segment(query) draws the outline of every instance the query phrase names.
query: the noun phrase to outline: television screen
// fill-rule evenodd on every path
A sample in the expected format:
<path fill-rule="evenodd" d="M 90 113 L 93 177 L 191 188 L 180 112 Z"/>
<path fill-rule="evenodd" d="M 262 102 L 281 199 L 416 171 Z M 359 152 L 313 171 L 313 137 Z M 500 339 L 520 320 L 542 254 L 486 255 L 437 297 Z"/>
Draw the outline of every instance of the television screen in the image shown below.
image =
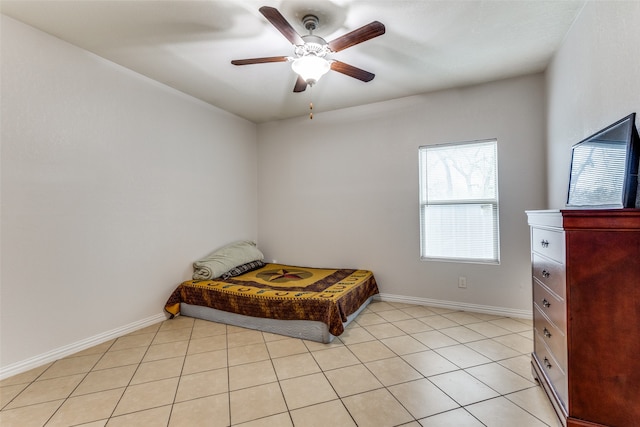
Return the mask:
<path fill-rule="evenodd" d="M 567 206 L 572 207 L 599 208 L 631 208 L 636 207 L 638 164 L 638 135 L 635 126 L 635 112 L 590 137 L 572 146 L 572 155 Z"/>

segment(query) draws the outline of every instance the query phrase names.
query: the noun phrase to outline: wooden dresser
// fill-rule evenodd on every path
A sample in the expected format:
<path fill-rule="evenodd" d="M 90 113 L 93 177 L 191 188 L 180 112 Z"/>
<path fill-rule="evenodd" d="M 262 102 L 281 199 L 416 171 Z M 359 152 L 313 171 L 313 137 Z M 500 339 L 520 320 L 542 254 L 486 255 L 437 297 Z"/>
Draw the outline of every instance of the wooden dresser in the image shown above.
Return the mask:
<path fill-rule="evenodd" d="M 622 209 L 618 210 L 579 210 L 527 211 L 531 232 L 534 332 L 533 372 L 551 401 L 563 425 L 570 427 L 603 426 L 629 427 L 640 426 L 640 209 Z"/>

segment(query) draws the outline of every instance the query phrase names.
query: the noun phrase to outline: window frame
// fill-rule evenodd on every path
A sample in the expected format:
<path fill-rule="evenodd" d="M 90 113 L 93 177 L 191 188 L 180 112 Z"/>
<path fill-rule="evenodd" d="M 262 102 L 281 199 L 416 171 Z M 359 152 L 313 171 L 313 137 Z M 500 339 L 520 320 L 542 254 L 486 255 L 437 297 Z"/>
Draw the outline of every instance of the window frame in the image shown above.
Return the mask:
<path fill-rule="evenodd" d="M 500 211 L 498 177 L 499 173 L 498 148 L 498 142 L 497 138 L 455 142 L 419 146 L 419 203 L 420 239 L 420 260 L 425 261 L 433 261 L 481 264 L 486 265 L 500 265 L 500 238 L 499 209 Z M 494 152 L 495 198 L 466 199 L 452 198 L 433 201 L 428 200 L 428 191 L 427 180 L 428 176 L 425 156 L 430 149 L 438 149 L 449 146 L 460 146 L 487 144 L 492 143 Z M 428 238 L 426 227 L 426 213 L 429 206 L 461 206 L 463 205 L 490 205 L 494 214 L 492 218 L 492 223 L 495 230 L 492 230 L 494 256 L 490 258 L 482 257 L 463 257 L 439 256 L 426 253 L 427 249 L 425 246 Z"/>

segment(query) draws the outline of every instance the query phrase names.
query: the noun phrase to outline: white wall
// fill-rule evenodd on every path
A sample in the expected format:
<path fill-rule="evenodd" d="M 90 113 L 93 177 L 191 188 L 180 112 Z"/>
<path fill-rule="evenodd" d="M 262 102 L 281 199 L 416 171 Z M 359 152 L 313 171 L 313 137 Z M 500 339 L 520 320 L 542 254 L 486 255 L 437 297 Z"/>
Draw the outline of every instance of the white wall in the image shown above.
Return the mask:
<path fill-rule="evenodd" d="M 543 75 L 539 74 L 466 88 L 450 90 L 349 109 L 314 115 L 314 119 L 302 118 L 259 125 L 259 241 L 267 259 L 317 266 L 341 266 L 371 269 L 377 278 L 382 293 L 419 299 L 456 302 L 501 308 L 525 314 L 531 311 L 529 236 L 525 209 L 543 209 L 545 202 L 545 103 Z M 498 138 L 501 254 L 500 266 L 426 261 L 419 260 L 418 146 L 481 139 Z M 458 276 L 467 276 L 468 289 L 458 289 Z"/>
<path fill-rule="evenodd" d="M 550 208 L 563 208 L 566 202 L 572 145 L 601 129 L 633 112 L 640 114 L 640 1 L 613 1 L 605 2 L 589 1 L 566 38 L 561 49 L 555 56 L 547 72 L 548 86 L 548 204 Z M 637 116 L 637 126 L 640 121 Z"/>
<path fill-rule="evenodd" d="M 191 262 L 213 249 L 238 238 L 257 239 L 257 171 L 256 126 L 8 18 L 1 17 L 2 128 L 1 175 L 1 368 L 6 368 L 26 360 L 160 314 L 172 288 L 192 274 Z"/>

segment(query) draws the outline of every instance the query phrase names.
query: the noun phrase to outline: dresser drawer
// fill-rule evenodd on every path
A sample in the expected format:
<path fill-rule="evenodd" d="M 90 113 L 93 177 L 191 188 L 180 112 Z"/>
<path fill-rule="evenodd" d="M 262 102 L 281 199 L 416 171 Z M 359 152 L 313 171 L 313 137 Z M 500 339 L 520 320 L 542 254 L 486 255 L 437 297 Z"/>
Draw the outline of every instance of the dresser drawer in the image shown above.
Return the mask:
<path fill-rule="evenodd" d="M 549 259 L 538 255 L 534 253 L 532 256 L 532 273 L 534 277 L 563 299 L 565 298 L 565 269 L 564 264 L 561 264 Z"/>
<path fill-rule="evenodd" d="M 564 334 L 544 316 L 538 307 L 534 304 L 534 328 L 536 333 L 538 334 L 549 349 L 563 370 L 566 370 L 567 362 L 567 351 L 566 340 Z"/>
<path fill-rule="evenodd" d="M 533 279 L 533 294 L 534 302 L 541 312 L 545 314 L 560 331 L 566 334 L 566 305 L 564 300 L 558 298 L 555 294 L 550 291 L 536 279 Z"/>
<path fill-rule="evenodd" d="M 566 410 L 568 401 L 568 385 L 566 373 L 560 366 L 542 340 L 541 336 L 535 333 L 534 349 L 535 357 L 537 358 L 542 369 L 549 381 L 552 385 Z"/>
<path fill-rule="evenodd" d="M 532 228 L 531 245 L 533 251 L 550 258 L 560 263 L 564 263 L 565 257 L 565 251 L 564 247 L 565 245 L 564 232 L 538 228 Z"/>

